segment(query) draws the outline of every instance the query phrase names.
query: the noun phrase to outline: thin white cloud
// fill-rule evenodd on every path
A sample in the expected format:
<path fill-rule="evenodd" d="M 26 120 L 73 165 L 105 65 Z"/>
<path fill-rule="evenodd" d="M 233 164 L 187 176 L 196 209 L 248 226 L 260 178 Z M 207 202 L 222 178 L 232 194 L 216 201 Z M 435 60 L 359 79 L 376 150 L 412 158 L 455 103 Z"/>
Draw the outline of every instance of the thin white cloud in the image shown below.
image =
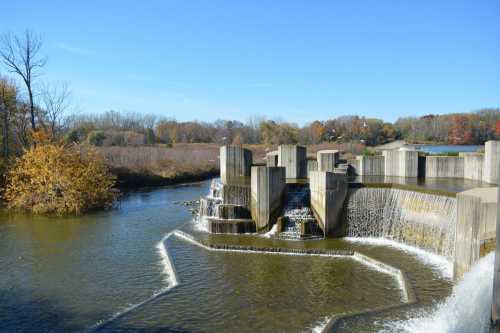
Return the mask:
<path fill-rule="evenodd" d="M 56 42 L 55 46 L 60 49 L 68 52 L 74 54 L 78 55 L 87 56 L 95 54 L 96 53 L 92 50 L 80 47 L 75 46 L 64 42 Z"/>

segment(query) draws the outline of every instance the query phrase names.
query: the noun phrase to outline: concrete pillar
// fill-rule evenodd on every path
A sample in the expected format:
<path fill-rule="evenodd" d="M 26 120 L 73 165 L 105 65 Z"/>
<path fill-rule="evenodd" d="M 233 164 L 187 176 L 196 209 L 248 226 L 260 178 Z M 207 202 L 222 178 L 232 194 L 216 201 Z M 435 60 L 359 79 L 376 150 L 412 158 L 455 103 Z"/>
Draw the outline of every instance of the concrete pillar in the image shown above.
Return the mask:
<path fill-rule="evenodd" d="M 307 161 L 306 148 L 302 146 L 294 145 L 280 145 L 278 148 L 278 166 L 286 168 L 286 178 L 291 179 L 303 179 L 307 178 Z"/>
<path fill-rule="evenodd" d="M 387 150 L 382 152 L 385 159 L 384 172 L 385 170 L 385 176 L 406 177 L 416 178 L 418 175 L 418 152 L 414 151 L 406 150 Z"/>
<path fill-rule="evenodd" d="M 399 150 L 399 157 L 400 177 L 409 177 L 416 178 L 418 175 L 418 151 L 403 150 Z"/>
<path fill-rule="evenodd" d="M 356 160 L 358 161 L 358 174 L 361 176 L 383 176 L 385 171 L 385 160 L 384 156 L 356 156 Z"/>
<path fill-rule="evenodd" d="M 318 171 L 322 171 L 333 172 L 338 162 L 339 158 L 339 151 L 337 150 L 321 150 L 317 152 L 318 169 Z"/>
<path fill-rule="evenodd" d="M 320 227 L 326 236 L 333 236 L 336 227 L 340 224 L 343 204 L 347 194 L 347 181 L 345 176 L 340 175 L 329 172 L 317 171 L 312 171 L 309 175 L 310 182 L 311 202 L 311 207 Z"/>
<path fill-rule="evenodd" d="M 500 141 L 487 141 L 485 144 L 484 170 L 483 177 L 483 181 L 494 184 L 500 184 Z"/>
<path fill-rule="evenodd" d="M 500 189 L 497 193 L 497 207 L 496 230 L 496 244 L 495 255 L 493 285 L 493 292 L 491 317 L 493 325 L 498 326 L 500 325 L 500 203 Z"/>
<path fill-rule="evenodd" d="M 278 166 L 278 151 L 271 151 L 266 154 L 266 166 L 270 167 L 274 167 Z"/>
<path fill-rule="evenodd" d="M 247 181 L 250 176 L 252 161 L 252 152 L 239 146 L 232 146 L 229 145 L 220 147 L 220 168 L 221 182 L 224 184 L 232 184 L 241 183 Z"/>
<path fill-rule="evenodd" d="M 278 167 L 253 166 L 251 170 L 251 214 L 252 218 L 255 222 L 257 231 L 267 230 L 275 223 L 278 216 L 280 215 L 282 207 L 282 199 L 286 185 L 285 168 Z"/>
<path fill-rule="evenodd" d="M 489 188 L 476 188 L 458 193 L 457 196 L 457 217 L 455 229 L 455 239 L 454 268 L 453 274 L 455 279 L 458 279 L 472 267 L 481 255 L 481 244 L 492 239 L 498 231 L 496 228 L 497 221 L 498 193 L 498 188 L 491 187 Z"/>
<path fill-rule="evenodd" d="M 474 153 L 460 153 L 460 155 L 464 160 L 464 178 L 474 180 L 481 181 L 483 180 L 484 158 L 484 154 Z"/>

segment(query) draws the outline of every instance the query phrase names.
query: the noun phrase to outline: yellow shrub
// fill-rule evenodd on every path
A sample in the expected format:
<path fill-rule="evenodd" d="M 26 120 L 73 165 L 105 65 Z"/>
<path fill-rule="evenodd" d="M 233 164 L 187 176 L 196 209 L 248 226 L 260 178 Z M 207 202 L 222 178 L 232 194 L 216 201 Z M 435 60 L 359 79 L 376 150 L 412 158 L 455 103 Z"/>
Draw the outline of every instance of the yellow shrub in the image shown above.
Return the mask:
<path fill-rule="evenodd" d="M 115 182 L 104 163 L 102 158 L 95 150 L 88 148 L 82 150 L 76 146 L 66 146 L 61 144 L 43 143 L 29 149 L 20 157 L 16 159 L 7 174 L 6 187 L 4 197 L 9 208 L 28 210 L 37 213 L 50 213 L 61 214 L 74 213 L 78 214 L 88 210 L 107 207 L 113 203 L 115 195 L 112 189 Z"/>

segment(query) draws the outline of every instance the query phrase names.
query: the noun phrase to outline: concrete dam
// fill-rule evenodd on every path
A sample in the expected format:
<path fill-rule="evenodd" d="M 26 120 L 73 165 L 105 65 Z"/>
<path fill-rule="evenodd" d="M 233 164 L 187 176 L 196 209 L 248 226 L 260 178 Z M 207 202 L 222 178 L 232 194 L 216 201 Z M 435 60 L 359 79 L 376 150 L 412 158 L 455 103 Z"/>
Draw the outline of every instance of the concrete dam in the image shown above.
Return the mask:
<path fill-rule="evenodd" d="M 237 146 L 224 146 L 220 148 L 220 179 L 213 180 L 208 196 L 200 200 L 199 219 L 208 232 L 218 234 L 259 234 L 278 239 L 293 240 L 322 238 L 365 237 L 388 239 L 443 256 L 453 263 L 453 276 L 457 281 L 482 257 L 495 250 L 497 237 L 498 204 L 500 177 L 500 141 L 488 141 L 484 153 L 461 153 L 457 156 L 425 156 L 416 151 L 404 149 L 382 151 L 379 156 L 356 156 L 349 160 L 341 160 L 341 152 L 334 150 L 317 151 L 316 156 L 308 156 L 305 147 L 294 145 L 280 145 L 277 150 L 266 154 L 265 161 L 256 163 L 250 150 Z M 496 264 L 492 320 L 497 321 L 500 316 L 500 260 Z"/>

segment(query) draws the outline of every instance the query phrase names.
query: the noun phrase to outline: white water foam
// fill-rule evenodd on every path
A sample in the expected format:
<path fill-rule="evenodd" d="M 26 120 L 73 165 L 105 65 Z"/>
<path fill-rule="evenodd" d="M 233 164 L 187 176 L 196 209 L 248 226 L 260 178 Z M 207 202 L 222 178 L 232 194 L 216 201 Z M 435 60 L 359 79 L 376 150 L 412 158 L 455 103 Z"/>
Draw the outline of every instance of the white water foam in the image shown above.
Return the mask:
<path fill-rule="evenodd" d="M 386 328 L 380 332 L 437 333 L 475 333 L 488 332 L 490 323 L 491 303 L 492 297 L 494 262 L 494 253 L 490 253 L 485 257 L 481 258 L 472 268 L 469 272 L 464 274 L 463 278 L 453 289 L 453 294 L 443 302 L 435 307 L 432 311 L 425 313 L 417 314 L 416 318 L 404 321 L 398 321 L 386 324 Z"/>
<path fill-rule="evenodd" d="M 267 232 L 262 235 L 262 236 L 267 238 L 271 238 L 278 233 L 278 225 L 276 224 L 274 224 L 270 231 Z"/>
<path fill-rule="evenodd" d="M 328 324 L 330 320 L 330 318 L 328 317 L 324 317 L 324 318 L 318 321 L 312 328 L 308 328 L 306 331 L 306 332 L 315 333 L 322 333 Z"/>
<path fill-rule="evenodd" d="M 369 245 L 384 246 L 392 247 L 413 255 L 424 264 L 432 268 L 439 273 L 444 278 L 451 279 L 453 275 L 453 264 L 445 257 L 423 250 L 419 248 L 383 238 L 359 237 L 361 238 L 353 237 L 346 237 L 342 239 L 354 243 L 360 243 Z"/>

